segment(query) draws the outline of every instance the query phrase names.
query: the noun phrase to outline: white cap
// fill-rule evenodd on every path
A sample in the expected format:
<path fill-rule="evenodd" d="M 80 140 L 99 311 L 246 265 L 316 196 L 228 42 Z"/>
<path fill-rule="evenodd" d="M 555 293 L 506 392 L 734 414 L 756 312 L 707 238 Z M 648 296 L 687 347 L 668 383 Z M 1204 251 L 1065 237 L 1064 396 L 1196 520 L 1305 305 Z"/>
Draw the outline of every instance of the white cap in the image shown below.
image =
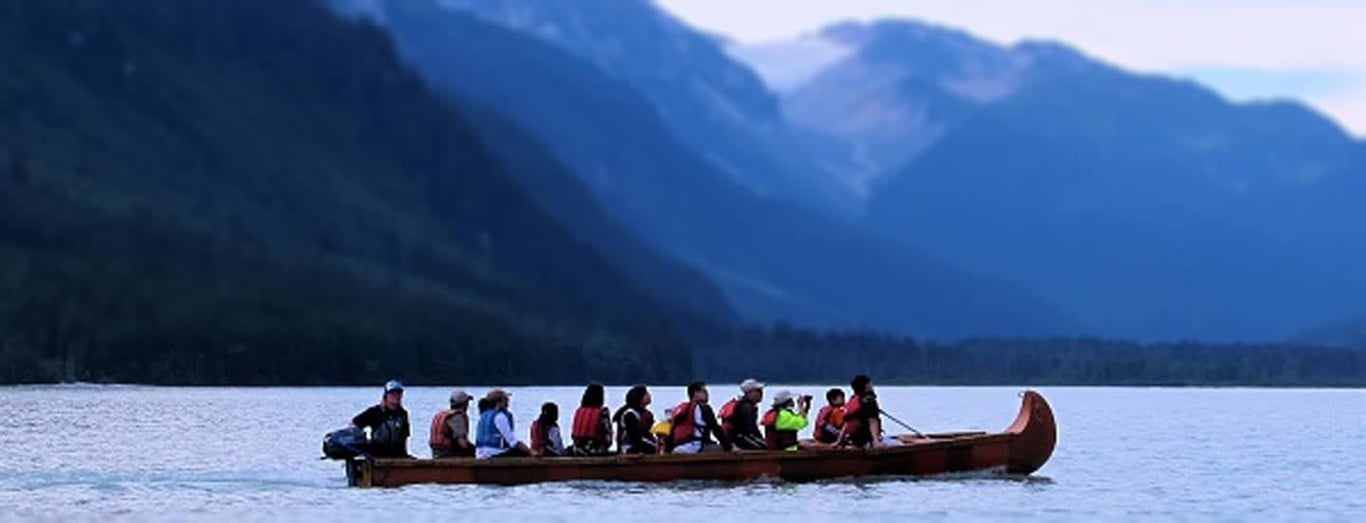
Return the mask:
<path fill-rule="evenodd" d="M 450 398 L 450 403 L 454 405 L 464 404 L 469 402 L 471 398 L 465 391 L 461 390 L 456 390 L 451 393 Z"/>
<path fill-rule="evenodd" d="M 742 393 L 747 393 L 756 390 L 764 389 L 765 384 L 751 378 L 743 381 L 740 385 L 740 389 Z"/>
<path fill-rule="evenodd" d="M 776 407 L 777 406 L 793 401 L 794 395 L 790 390 L 781 390 L 775 394 L 772 400 L 772 405 Z"/>

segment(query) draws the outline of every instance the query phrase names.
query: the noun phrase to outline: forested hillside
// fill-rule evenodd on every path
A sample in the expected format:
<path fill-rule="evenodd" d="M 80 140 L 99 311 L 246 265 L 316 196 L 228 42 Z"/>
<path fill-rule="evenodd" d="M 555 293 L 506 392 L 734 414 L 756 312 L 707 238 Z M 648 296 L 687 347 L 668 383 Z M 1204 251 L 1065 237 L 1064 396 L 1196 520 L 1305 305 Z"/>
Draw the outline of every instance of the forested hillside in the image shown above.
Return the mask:
<path fill-rule="evenodd" d="M 608 261 L 538 209 L 463 117 L 430 94 L 396 59 L 385 35 L 372 27 L 340 21 L 317 2 L 272 0 L 97 2 L 2 0 L 0 9 L 0 198 L 0 381 L 100 380 L 189 383 L 348 382 L 401 374 L 412 379 L 481 381 L 683 378 L 690 363 L 664 304 L 634 286 Z"/>

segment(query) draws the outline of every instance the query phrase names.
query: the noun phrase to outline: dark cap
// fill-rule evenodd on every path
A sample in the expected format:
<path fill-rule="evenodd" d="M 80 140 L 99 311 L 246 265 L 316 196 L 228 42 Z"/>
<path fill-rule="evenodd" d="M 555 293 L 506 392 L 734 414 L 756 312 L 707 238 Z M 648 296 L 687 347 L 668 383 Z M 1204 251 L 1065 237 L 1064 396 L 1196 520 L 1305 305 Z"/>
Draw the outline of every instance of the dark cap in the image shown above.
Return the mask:
<path fill-rule="evenodd" d="M 512 394 L 502 389 L 493 389 L 486 394 L 485 399 L 494 402 L 500 401 L 504 399 L 510 398 L 511 395 Z"/>

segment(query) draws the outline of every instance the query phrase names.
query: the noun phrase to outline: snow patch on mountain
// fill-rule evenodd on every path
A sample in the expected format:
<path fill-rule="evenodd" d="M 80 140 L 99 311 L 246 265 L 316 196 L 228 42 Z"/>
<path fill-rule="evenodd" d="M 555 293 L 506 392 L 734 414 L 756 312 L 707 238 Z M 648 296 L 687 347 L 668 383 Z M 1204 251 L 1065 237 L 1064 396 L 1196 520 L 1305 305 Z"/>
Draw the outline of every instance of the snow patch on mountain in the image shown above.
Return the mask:
<path fill-rule="evenodd" d="M 815 77 L 827 67 L 849 57 L 857 51 L 858 48 L 824 34 L 811 34 L 792 40 L 727 46 L 726 50 L 734 58 L 752 67 L 761 77 L 769 88 L 780 93 L 789 92 Z"/>

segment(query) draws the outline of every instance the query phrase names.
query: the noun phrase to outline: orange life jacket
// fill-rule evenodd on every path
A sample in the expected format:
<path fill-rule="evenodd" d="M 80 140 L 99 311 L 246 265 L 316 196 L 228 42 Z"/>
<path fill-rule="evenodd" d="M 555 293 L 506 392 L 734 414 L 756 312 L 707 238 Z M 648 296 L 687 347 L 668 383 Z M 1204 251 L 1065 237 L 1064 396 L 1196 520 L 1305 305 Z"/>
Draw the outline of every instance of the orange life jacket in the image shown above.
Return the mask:
<path fill-rule="evenodd" d="M 684 402 L 675 407 L 671 415 L 671 420 L 673 425 L 671 433 L 671 441 L 675 446 L 688 443 L 697 439 L 697 427 L 694 411 L 699 407 L 696 403 L 690 402 Z"/>
<path fill-rule="evenodd" d="M 571 435 L 576 444 L 586 441 L 608 446 L 610 445 L 610 435 L 605 427 L 604 416 L 609 416 L 603 407 L 580 407 L 575 412 Z"/>
<path fill-rule="evenodd" d="M 838 436 L 844 424 L 845 411 L 841 408 L 827 405 L 821 409 L 815 419 L 815 439 L 820 442 L 825 443 L 834 443 L 838 440 Z"/>
<path fill-rule="evenodd" d="M 457 411 L 451 410 L 444 410 L 437 413 L 434 417 L 431 424 L 429 436 L 429 447 L 434 450 L 443 451 L 450 451 L 454 446 L 454 441 L 450 434 L 447 426 L 447 422 L 451 416 L 455 415 Z"/>
<path fill-rule="evenodd" d="M 722 429 L 728 436 L 732 436 L 733 427 L 733 423 L 730 421 L 734 414 L 739 398 L 732 398 L 721 407 L 717 414 L 718 419 L 721 423 Z"/>

